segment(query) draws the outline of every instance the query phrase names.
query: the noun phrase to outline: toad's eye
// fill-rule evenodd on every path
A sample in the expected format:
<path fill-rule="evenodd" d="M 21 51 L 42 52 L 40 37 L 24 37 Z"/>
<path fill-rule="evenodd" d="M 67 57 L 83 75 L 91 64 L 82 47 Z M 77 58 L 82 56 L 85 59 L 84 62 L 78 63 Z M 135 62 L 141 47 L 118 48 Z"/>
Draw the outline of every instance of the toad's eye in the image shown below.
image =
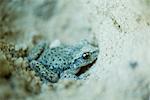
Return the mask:
<path fill-rule="evenodd" d="M 90 56 L 90 52 L 87 52 L 83 53 L 82 57 L 84 58 L 82 59 L 88 59 Z"/>

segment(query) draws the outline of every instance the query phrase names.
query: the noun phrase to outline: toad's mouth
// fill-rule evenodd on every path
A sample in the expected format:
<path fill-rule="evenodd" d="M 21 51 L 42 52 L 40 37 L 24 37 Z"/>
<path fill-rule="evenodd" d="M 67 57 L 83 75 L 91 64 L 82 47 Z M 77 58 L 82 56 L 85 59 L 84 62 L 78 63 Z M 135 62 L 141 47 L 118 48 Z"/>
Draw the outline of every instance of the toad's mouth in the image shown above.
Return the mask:
<path fill-rule="evenodd" d="M 79 76 L 87 71 L 95 64 L 97 59 L 96 59 L 91 63 L 87 65 L 83 66 L 82 66 L 76 74 L 76 76 Z"/>

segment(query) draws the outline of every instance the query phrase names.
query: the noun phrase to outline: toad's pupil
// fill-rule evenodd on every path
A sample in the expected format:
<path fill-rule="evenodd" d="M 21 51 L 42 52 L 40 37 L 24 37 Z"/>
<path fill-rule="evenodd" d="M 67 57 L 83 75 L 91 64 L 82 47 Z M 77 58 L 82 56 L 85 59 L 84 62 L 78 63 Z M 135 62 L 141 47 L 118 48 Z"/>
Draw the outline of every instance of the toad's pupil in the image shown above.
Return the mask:
<path fill-rule="evenodd" d="M 85 52 L 85 54 L 84 52 L 82 56 L 83 58 L 84 59 L 88 59 L 90 57 L 90 53 L 89 52 Z"/>

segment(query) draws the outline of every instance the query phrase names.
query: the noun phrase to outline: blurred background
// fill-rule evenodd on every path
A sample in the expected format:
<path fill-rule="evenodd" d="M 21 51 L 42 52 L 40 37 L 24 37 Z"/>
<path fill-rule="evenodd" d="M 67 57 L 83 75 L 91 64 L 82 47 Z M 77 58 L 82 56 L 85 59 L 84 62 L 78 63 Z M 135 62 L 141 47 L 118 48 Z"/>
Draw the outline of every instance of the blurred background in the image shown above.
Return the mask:
<path fill-rule="evenodd" d="M 96 100 L 150 100 L 150 35 L 150 0 L 79 0 L 0 0 L 0 100 L 50 100 Z M 34 72 L 28 70 L 28 64 L 24 58 L 27 56 L 29 48 L 30 49 L 41 40 L 46 40 L 50 43 L 57 39 L 68 44 L 72 44 L 83 39 L 96 42 L 99 47 L 100 52 L 97 61 L 94 66 L 90 69 L 91 73 L 89 79 L 82 81 L 60 81 L 55 84 L 50 83 L 48 84 L 41 84 L 40 79 L 36 77 Z"/>

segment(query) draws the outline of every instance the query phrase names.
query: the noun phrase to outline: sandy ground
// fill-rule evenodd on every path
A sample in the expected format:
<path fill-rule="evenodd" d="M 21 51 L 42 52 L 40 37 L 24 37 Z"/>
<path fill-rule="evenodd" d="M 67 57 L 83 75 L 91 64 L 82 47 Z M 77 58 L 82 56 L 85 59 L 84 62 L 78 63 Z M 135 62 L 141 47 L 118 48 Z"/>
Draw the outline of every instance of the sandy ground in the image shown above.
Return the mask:
<path fill-rule="evenodd" d="M 150 9 L 150 0 L 79 0 L 60 0 L 62 1 L 54 0 L 28 0 L 24 1 L 18 0 L 2 0 L 0 3 L 0 70 L 0 99 L 3 100 L 50 100 L 100 100 L 150 100 L 150 65 Z M 50 42 L 50 43 L 55 40 L 59 40 L 65 43 L 71 44 L 80 40 L 85 39 L 98 44 L 100 52 L 96 63 L 90 70 L 91 75 L 86 81 L 60 81 L 55 84 L 50 83 L 46 85 L 41 83 L 38 77 L 36 77 L 34 72 L 28 70 L 28 64 L 24 58 L 28 55 L 28 51 L 39 41 L 44 39 Z"/>

